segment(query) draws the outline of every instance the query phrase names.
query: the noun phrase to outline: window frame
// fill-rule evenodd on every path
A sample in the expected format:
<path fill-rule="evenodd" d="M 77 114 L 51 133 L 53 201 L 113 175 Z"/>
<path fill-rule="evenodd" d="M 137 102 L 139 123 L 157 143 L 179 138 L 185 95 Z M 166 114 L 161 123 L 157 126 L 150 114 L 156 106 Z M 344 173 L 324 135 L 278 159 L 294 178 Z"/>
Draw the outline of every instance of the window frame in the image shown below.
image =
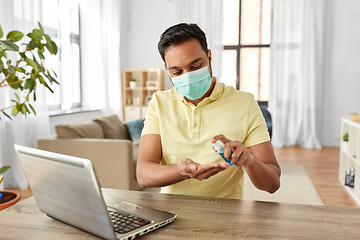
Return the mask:
<path fill-rule="evenodd" d="M 73 111 L 82 108 L 83 98 L 83 92 L 82 85 L 83 87 L 82 76 L 81 51 L 81 38 L 80 7 L 78 2 L 78 13 L 79 33 L 77 34 L 70 32 L 70 44 L 77 44 L 79 48 L 79 74 L 80 102 L 74 103 L 71 108 L 65 111 Z M 62 86 L 63 79 L 62 76 L 62 66 L 61 61 L 62 61 L 61 57 L 63 49 L 59 38 L 58 51 L 56 56 L 58 60 L 58 66 L 57 79 L 60 84 L 60 91 L 59 95 L 60 101 L 58 104 L 47 104 L 47 109 L 50 111 L 64 111 L 62 105 L 64 102 L 64 90 Z M 58 27 L 57 29 L 45 26 L 43 26 L 44 32 L 52 38 L 54 37 L 58 38 L 61 36 L 60 19 L 59 17 L 58 22 Z"/>
<path fill-rule="evenodd" d="M 239 30 L 238 41 L 237 45 L 223 45 L 223 50 L 235 50 L 236 52 L 236 89 L 240 90 L 240 84 L 241 80 L 240 75 L 240 52 L 242 48 L 260 48 L 258 49 L 265 48 L 269 48 L 271 52 L 271 50 L 270 45 L 271 47 L 271 41 L 270 44 L 246 44 L 242 45 L 241 42 L 241 20 L 242 0 L 239 0 L 239 26 L 238 24 Z M 261 57 L 261 51 L 259 51 L 259 70 L 257 80 L 258 78 L 258 83 L 259 87 L 258 90 L 259 97 L 260 95 L 260 83 Z M 268 107 L 268 101 L 257 101 L 260 107 Z M 262 18 L 261 9 L 260 11 L 260 27 L 262 22 Z M 261 1 L 261 5 L 262 7 L 263 0 L 259 0 Z M 272 8 L 271 10 L 271 20 L 272 18 Z M 260 29 L 260 38 L 261 36 L 261 27 Z"/>

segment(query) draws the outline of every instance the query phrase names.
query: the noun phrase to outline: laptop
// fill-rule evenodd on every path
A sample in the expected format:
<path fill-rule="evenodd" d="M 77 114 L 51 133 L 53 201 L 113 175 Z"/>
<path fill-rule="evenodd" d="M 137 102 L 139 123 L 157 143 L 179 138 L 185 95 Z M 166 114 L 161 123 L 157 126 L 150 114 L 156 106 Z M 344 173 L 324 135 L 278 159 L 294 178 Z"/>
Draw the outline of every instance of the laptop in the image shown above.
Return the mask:
<path fill-rule="evenodd" d="M 176 217 L 176 215 L 107 195 L 103 196 L 91 160 L 65 155 L 17 145 L 14 145 L 15 148 L 39 209 L 50 217 L 68 224 L 105 239 L 133 239 L 172 222 Z"/>

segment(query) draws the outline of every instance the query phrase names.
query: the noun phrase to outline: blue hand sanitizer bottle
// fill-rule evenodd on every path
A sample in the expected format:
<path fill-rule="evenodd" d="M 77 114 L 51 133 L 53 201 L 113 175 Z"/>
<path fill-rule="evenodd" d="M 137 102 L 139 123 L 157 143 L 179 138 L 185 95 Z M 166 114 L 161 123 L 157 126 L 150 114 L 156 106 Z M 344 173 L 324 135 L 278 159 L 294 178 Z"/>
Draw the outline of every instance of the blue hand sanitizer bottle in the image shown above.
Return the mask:
<path fill-rule="evenodd" d="M 224 160 L 230 164 L 230 166 L 234 166 L 233 165 L 231 162 L 231 160 L 226 159 L 224 155 L 224 146 L 218 142 L 214 142 L 216 143 L 213 143 L 213 145 L 215 149 L 218 153 Z M 232 157 L 233 151 L 231 151 L 230 159 Z"/>

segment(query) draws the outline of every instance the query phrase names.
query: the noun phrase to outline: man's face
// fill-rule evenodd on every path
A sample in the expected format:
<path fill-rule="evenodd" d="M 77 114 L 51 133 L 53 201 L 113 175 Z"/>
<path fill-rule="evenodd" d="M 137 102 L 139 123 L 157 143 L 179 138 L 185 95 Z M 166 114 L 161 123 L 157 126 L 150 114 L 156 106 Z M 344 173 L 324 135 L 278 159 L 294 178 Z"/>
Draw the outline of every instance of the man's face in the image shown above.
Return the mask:
<path fill-rule="evenodd" d="M 173 46 L 168 47 L 165 51 L 165 60 L 166 64 L 164 65 L 165 69 L 170 73 L 170 77 L 176 77 L 188 72 L 194 71 L 204 67 L 208 66 L 210 72 L 210 76 L 212 76 L 211 65 L 211 52 L 212 51 L 208 50 L 208 57 L 202 48 L 198 40 L 196 39 L 191 39 L 179 45 Z"/>

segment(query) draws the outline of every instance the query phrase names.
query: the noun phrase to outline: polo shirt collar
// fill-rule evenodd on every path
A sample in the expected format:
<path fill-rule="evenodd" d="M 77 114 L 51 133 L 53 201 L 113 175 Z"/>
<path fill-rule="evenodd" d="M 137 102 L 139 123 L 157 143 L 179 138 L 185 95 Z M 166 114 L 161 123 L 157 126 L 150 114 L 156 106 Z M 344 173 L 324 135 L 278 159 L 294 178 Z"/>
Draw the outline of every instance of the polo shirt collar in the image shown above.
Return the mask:
<path fill-rule="evenodd" d="M 215 85 L 213 90 L 211 94 L 208 98 L 213 101 L 217 99 L 221 96 L 224 91 L 224 85 L 218 82 L 215 76 L 212 77 L 212 82 L 215 82 Z M 182 101 L 186 101 L 185 97 L 182 95 L 177 91 L 176 90 L 174 86 L 171 91 L 172 91 L 172 97 L 177 100 Z"/>

